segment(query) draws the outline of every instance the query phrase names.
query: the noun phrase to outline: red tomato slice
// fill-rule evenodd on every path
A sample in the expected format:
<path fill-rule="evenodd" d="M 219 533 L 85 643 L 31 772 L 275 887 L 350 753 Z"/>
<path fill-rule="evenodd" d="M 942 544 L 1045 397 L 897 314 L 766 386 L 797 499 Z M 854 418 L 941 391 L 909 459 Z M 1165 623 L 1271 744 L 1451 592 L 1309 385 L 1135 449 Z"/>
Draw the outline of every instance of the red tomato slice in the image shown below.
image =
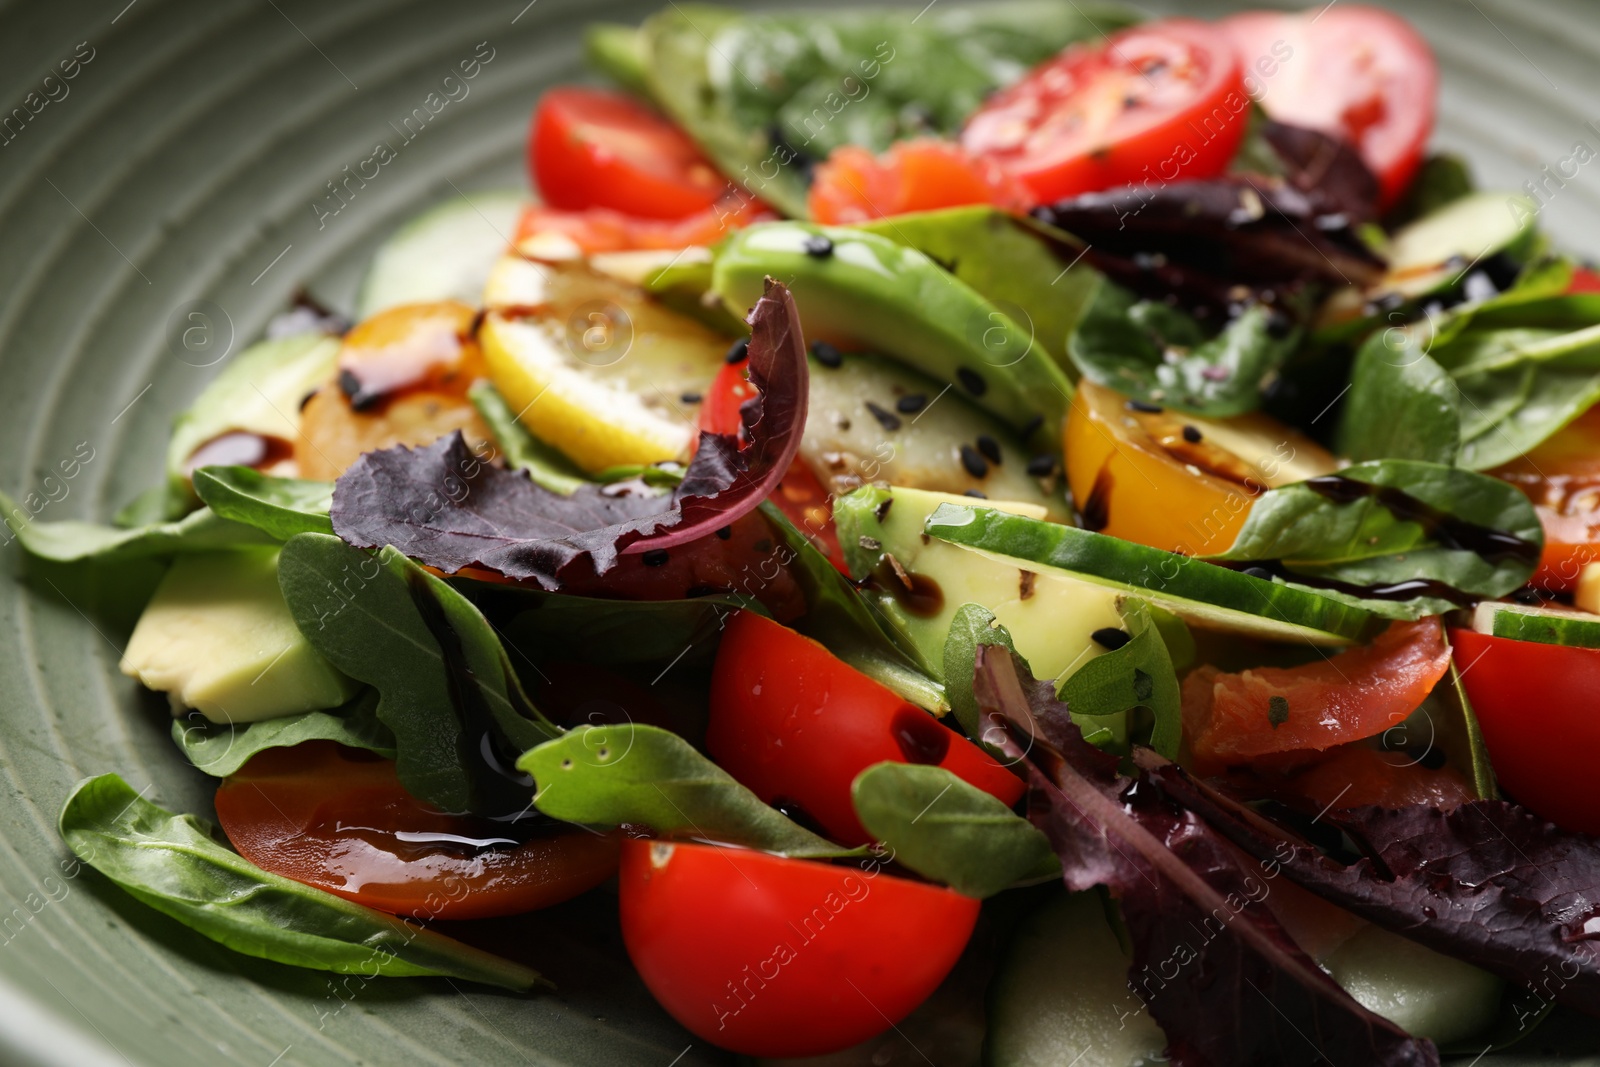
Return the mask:
<path fill-rule="evenodd" d="M 578 212 L 556 210 L 543 206 L 530 206 L 521 217 L 516 237 L 517 242 L 540 233 L 553 233 L 568 237 L 584 255 L 635 250 L 671 250 L 694 246 L 709 246 L 735 230 L 754 223 L 777 218 L 766 206 L 747 197 L 736 196 L 689 216 L 674 220 L 639 218 L 603 208 L 593 208 Z"/>
<path fill-rule="evenodd" d="M 1464 687 L 1479 724 L 1498 782 L 1513 799 L 1563 828 L 1600 835 L 1600 777 L 1595 774 L 1594 753 L 1600 750 L 1600 650 L 1559 646 L 1484 635 L 1471 630 L 1451 628 L 1450 638 Z"/>
<path fill-rule="evenodd" d="M 939 765 L 1011 806 L 1022 796 L 1023 783 L 978 747 L 928 714 L 838 659 L 822 645 L 758 615 L 743 611 L 730 623 L 720 645 L 713 672 L 706 746 L 715 762 L 763 799 L 813 822 L 830 837 L 851 846 L 872 840 L 855 815 L 850 785 L 863 769 L 885 760 Z"/>
<path fill-rule="evenodd" d="M 1319 750 L 1377 735 L 1402 721 L 1420 705 L 1450 665 L 1450 651 L 1438 618 L 1392 624 L 1369 645 L 1349 649 L 1329 658 L 1294 668 L 1259 668 L 1227 674 L 1208 664 L 1195 669 L 1183 680 L 1182 697 L 1185 731 L 1201 774 L 1277 753 Z"/>
<path fill-rule="evenodd" d="M 970 152 L 995 161 L 1032 192 L 1035 202 L 1047 202 L 1120 185 L 1212 177 L 1225 171 L 1246 130 L 1250 102 L 1230 39 L 1213 25 L 1182 17 L 1149 22 L 1117 33 L 1098 45 L 1075 45 L 1036 68 L 1015 85 L 993 96 L 967 123 L 960 140 Z"/>
<path fill-rule="evenodd" d="M 856 866 L 838 866 L 716 846 L 631 839 L 624 842 L 620 878 L 620 912 L 624 945 L 647 987 L 675 1018 L 698 1037 L 735 1052 L 764 1058 L 821 1055 L 851 1046 L 895 1024 L 932 993 L 960 956 L 978 918 L 979 902 L 943 888 L 887 876 L 871 858 Z"/>
<path fill-rule="evenodd" d="M 423 918 L 468 919 L 519 914 L 565 901 L 605 881 L 617 870 L 618 837 L 568 829 L 546 832 L 519 844 L 497 823 L 438 812 L 414 799 L 400 786 L 392 761 L 323 740 L 260 752 L 220 785 L 214 802 L 219 821 L 237 851 L 259 867 L 379 910 Z"/>
<path fill-rule="evenodd" d="M 1297 799 L 1314 811 L 1372 806 L 1391 808 L 1423 804 L 1449 811 L 1474 797 L 1471 785 L 1456 769 L 1445 766 L 1430 769 L 1405 751 L 1381 751 L 1366 744 L 1357 743 L 1340 746 L 1272 791 L 1281 799 Z"/>
<path fill-rule="evenodd" d="M 568 86 L 546 91 L 535 112 L 530 135 L 529 166 L 542 198 L 551 206 L 570 211 L 604 208 L 643 218 L 680 219 L 707 210 L 731 188 L 685 133 L 669 120 L 632 97 L 616 92 Z"/>
<path fill-rule="evenodd" d="M 1533 502 L 1546 536 L 1539 567 L 1528 584 L 1550 592 L 1572 591 L 1585 564 L 1600 561 L 1600 407 L 1594 407 L 1522 457 L 1489 473 L 1515 484 Z"/>
<path fill-rule="evenodd" d="M 1438 68 L 1428 43 L 1403 17 L 1379 8 L 1341 2 L 1294 14 L 1263 11 L 1240 13 L 1217 24 L 1234 40 L 1251 94 L 1275 120 L 1337 136 L 1355 147 L 1380 180 L 1383 204 L 1392 204 L 1406 188 L 1421 161 L 1434 121 L 1438 88 Z"/>
<path fill-rule="evenodd" d="M 1574 271 L 1566 294 L 1573 295 L 1600 293 L 1600 274 L 1594 270 L 1586 267 L 1576 267 Z"/>
<path fill-rule="evenodd" d="M 850 224 L 887 216 L 975 204 L 990 204 L 1008 209 L 1020 209 L 1030 204 L 1030 195 L 991 160 L 975 158 L 956 144 L 929 139 L 896 143 L 881 158 L 858 146 L 848 145 L 835 149 L 816 171 L 808 197 L 808 210 L 814 220 L 824 224 Z"/>

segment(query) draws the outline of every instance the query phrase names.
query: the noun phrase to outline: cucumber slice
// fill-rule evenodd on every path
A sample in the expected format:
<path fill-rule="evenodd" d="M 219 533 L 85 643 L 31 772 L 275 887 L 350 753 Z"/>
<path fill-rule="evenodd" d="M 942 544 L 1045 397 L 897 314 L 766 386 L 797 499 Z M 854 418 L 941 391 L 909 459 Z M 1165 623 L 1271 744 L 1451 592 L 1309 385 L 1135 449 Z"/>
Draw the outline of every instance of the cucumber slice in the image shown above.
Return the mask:
<path fill-rule="evenodd" d="M 985 1062 L 992 1067 L 1133 1067 L 1164 1062 L 1165 1036 L 1127 985 L 1129 963 L 1106 917 L 1106 901 L 1097 891 L 1061 895 L 1050 901 L 1021 923 L 991 986 Z"/>
<path fill-rule="evenodd" d="M 1473 614 L 1473 629 L 1482 634 L 1533 642 L 1584 648 L 1600 648 L 1600 616 L 1572 609 L 1486 601 L 1479 604 Z"/>
<path fill-rule="evenodd" d="M 1320 961 L 1321 966 L 1361 1005 L 1411 1033 L 1444 1045 L 1462 1041 L 1482 1032 L 1499 1012 L 1504 983 L 1498 978 L 1467 963 L 1448 957 L 1382 928 L 1368 925 Z"/>
<path fill-rule="evenodd" d="M 1537 204 L 1522 195 L 1499 192 L 1480 192 L 1466 195 L 1398 230 L 1386 250 L 1390 268 L 1377 290 L 1407 297 L 1421 296 L 1441 288 L 1457 279 L 1467 265 L 1498 252 L 1516 253 L 1536 232 Z"/>
<path fill-rule="evenodd" d="M 1364 638 L 1381 626 L 1381 619 L 1366 610 L 1275 581 L 1252 576 L 1189 557 L 1073 527 L 976 506 L 943 504 L 929 517 L 925 529 L 929 535 L 1032 570 L 1054 572 L 1122 590 L 1156 604 L 1196 626 L 1283 642 L 1301 640 L 1320 645 L 1343 645 Z"/>
<path fill-rule="evenodd" d="M 530 199 L 523 191 L 497 190 L 457 197 L 414 218 L 389 237 L 377 251 L 365 277 L 357 304 L 357 320 L 365 319 L 382 310 L 405 303 L 456 300 L 478 306 L 492 266 L 510 243 L 518 218 Z"/>

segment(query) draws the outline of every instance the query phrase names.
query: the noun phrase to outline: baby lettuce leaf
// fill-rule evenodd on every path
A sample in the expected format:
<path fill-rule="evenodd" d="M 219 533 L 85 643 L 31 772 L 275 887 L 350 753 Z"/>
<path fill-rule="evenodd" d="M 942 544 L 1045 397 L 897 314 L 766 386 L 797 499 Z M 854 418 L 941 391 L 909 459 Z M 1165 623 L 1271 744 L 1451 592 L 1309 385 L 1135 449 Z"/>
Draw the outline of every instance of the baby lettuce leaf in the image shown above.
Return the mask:
<path fill-rule="evenodd" d="M 1438 1050 L 1357 1004 L 1291 940 L 1265 904 L 1278 871 L 1266 865 L 1251 870 L 1207 824 L 1146 785 L 1117 776 L 1118 759 L 1087 744 L 1047 682 L 1035 682 L 1010 654 L 987 645 L 979 650 L 974 688 L 984 712 L 1006 723 L 1012 734 L 1011 748 L 1026 770 L 1040 804 L 1029 812 L 1062 857 L 1064 885 L 1075 891 L 1103 884 L 1117 897 L 1132 950 L 1129 983 L 1167 1035 L 1169 1056 L 1180 1063 L 1260 1065 L 1327 1060 L 1331 1064 L 1438 1065 Z"/>
<path fill-rule="evenodd" d="M 1154 724 L 1148 745 L 1170 758 L 1175 758 L 1182 738 L 1181 694 L 1177 675 L 1166 644 L 1147 604 L 1133 598 L 1123 603 L 1122 612 L 1130 638 L 1124 645 L 1087 661 L 1063 681 L 1058 695 L 1076 717 L 1100 718 L 1122 714 L 1136 707 L 1150 711 Z"/>
<path fill-rule="evenodd" d="M 1442 464 L 1455 464 L 1461 446 L 1461 391 L 1451 377 L 1429 356 L 1423 338 L 1410 330 L 1385 330 L 1372 334 L 1357 352 L 1352 368 L 1350 385 L 1335 443 L 1339 454 L 1358 462 L 1386 459 L 1414 460 Z"/>
<path fill-rule="evenodd" d="M 172 722 L 172 738 L 196 768 L 219 779 L 232 774 L 254 755 L 269 748 L 291 747 L 307 741 L 328 740 L 354 748 L 366 749 L 391 760 L 396 756 L 394 733 L 376 717 L 377 691 L 368 688 L 346 706 L 328 711 L 313 711 L 291 716 L 243 724 L 216 724 L 197 712 Z"/>
<path fill-rule="evenodd" d="M 656 727 L 629 722 L 624 724 L 579 727 L 529 750 L 517 762 L 517 767 L 531 775 L 537 786 L 533 805 L 550 817 L 587 826 L 644 826 L 664 836 L 699 839 L 799 857 L 830 857 L 850 852 L 803 828 L 767 804 L 676 734 Z"/>
<path fill-rule="evenodd" d="M 507 467 L 516 470 L 525 470 L 536 484 L 552 492 L 568 494 L 588 484 L 589 480 L 559 451 L 530 434 L 492 383 L 485 379 L 476 382 L 470 387 L 468 395 L 498 445 Z"/>
<path fill-rule="evenodd" d="M 857 816 L 874 838 L 888 847 L 897 862 L 964 895 L 984 899 L 1019 883 L 1060 878 L 1061 864 L 1044 834 L 997 799 L 938 766 L 883 762 L 861 771 L 851 787 Z"/>
<path fill-rule="evenodd" d="M 1154 782 L 1248 854 L 1279 869 L 1294 882 L 1363 917 L 1444 954 L 1454 956 L 1591 1015 L 1600 1014 L 1600 941 L 1593 939 L 1600 920 L 1600 846 L 1594 838 L 1561 830 L 1513 803 L 1476 799 L 1447 812 L 1424 804 L 1389 810 L 1371 807 L 1334 812 L 1324 817 L 1353 841 L 1363 857 L 1350 865 L 1339 863 L 1171 764 L 1151 757 L 1145 761 Z"/>
<path fill-rule="evenodd" d="M 202 467 L 192 475 L 195 493 L 217 515 L 255 528 L 278 540 L 286 541 L 297 534 L 307 532 L 332 534 L 332 526 L 328 516 L 332 498 L 333 483 L 271 477 L 248 467 Z"/>
<path fill-rule="evenodd" d="M 1321 594 L 1354 601 L 1374 612 L 1404 619 L 1443 613 L 1458 605 L 1440 586 L 1472 598 L 1497 598 L 1524 585 L 1535 569 L 1543 543 L 1542 525 L 1525 495 L 1510 484 L 1488 476 L 1440 464 L 1405 460 L 1383 460 L 1353 465 L 1337 474 L 1269 490 L 1256 500 L 1232 548 L 1213 559 L 1282 568 L 1291 582 L 1300 575 Z"/>
<path fill-rule="evenodd" d="M 116 774 L 105 774 L 82 782 L 69 794 L 58 823 L 63 838 L 76 855 L 142 902 L 235 951 L 289 965 L 367 976 L 442 976 L 479 982 L 519 991 L 547 984 L 535 971 L 413 924 L 263 870 L 213 841 L 209 827 L 192 815 L 175 815 L 144 799 Z"/>
<path fill-rule="evenodd" d="M 332 509 L 333 527 L 347 543 L 364 549 L 392 545 L 412 558 L 451 574 L 475 564 L 517 579 L 534 579 L 549 591 L 561 587 L 560 570 L 585 556 L 602 576 L 615 565 L 619 553 L 672 547 L 708 534 L 755 509 L 774 489 L 796 455 L 806 417 L 808 369 L 798 314 L 787 288 L 771 280 L 750 315 L 749 377 L 760 393 L 740 407 L 747 445 L 741 449 L 739 436 L 705 433 L 680 485 L 670 493 L 655 493 L 643 485 L 583 485 L 564 495 L 535 484 L 526 473 L 497 469 L 473 456 L 459 433 L 419 449 L 400 447 L 364 455 L 337 481 Z"/>
<path fill-rule="evenodd" d="M 1244 413 L 1259 407 L 1262 384 L 1293 352 L 1299 336 L 1278 313 L 1261 303 L 1251 306 L 1213 337 L 1184 311 L 1157 300 L 1142 300 L 1128 290 L 1106 280 L 1086 310 L 1068 342 L 1068 354 L 1083 376 L 1101 385 L 1155 403 L 1206 416 L 1221 417 Z"/>
<path fill-rule="evenodd" d="M 33 493 L 20 505 L 0 493 L 0 512 L 14 539 L 34 558 L 59 563 L 123 563 L 131 560 L 169 557 L 177 554 L 276 543 L 273 537 L 248 525 L 223 518 L 208 508 L 193 512 L 180 520 L 158 522 L 134 528 L 121 528 L 82 520 L 34 521 L 48 503 L 40 498 L 36 505 Z"/>
<path fill-rule="evenodd" d="M 286 543 L 278 561 L 280 584 L 297 625 L 313 647 L 347 674 L 378 689 L 377 719 L 394 733 L 398 778 L 412 795 L 443 810 L 502 817 L 526 809 L 532 785 L 509 769 L 516 755 L 559 732 L 541 716 L 526 695 L 492 626 L 465 597 L 391 548 L 374 554 L 355 549 L 330 536 L 304 533 Z"/>

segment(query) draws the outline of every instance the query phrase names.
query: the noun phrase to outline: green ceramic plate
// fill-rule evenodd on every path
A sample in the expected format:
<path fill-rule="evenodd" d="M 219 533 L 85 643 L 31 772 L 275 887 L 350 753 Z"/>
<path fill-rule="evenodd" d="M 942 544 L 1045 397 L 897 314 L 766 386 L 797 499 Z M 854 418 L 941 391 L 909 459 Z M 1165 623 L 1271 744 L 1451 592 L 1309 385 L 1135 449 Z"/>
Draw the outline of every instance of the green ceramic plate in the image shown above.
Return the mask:
<path fill-rule="evenodd" d="M 28 121 L 0 126 L 0 488 L 52 497 L 42 518 L 103 518 L 159 477 L 167 421 L 201 389 L 225 353 L 254 338 L 301 285 L 337 309 L 352 306 L 364 264 L 382 236 L 422 207 L 477 190 L 521 183 L 524 125 L 540 86 L 581 76 L 578 33 L 589 19 L 636 19 L 654 5 L 612 0 L 496 0 L 466 5 L 390 0 L 56 0 L 0 3 L 0 101 L 6 109 L 53 95 Z M 89 872 L 69 879 L 53 819 L 72 782 L 111 769 L 171 808 L 209 812 L 209 783 L 186 765 L 168 740 L 164 709 L 115 670 L 128 622 L 73 575 L 28 573 L 6 548 L 0 573 L 0 1063 L 70 1065 L 513 1064 L 707 1065 L 727 1058 L 689 1037 L 655 1006 L 625 963 L 605 898 L 598 896 L 493 931 L 560 984 L 561 993 L 529 999 L 426 980 L 389 980 L 360 986 L 235 955 L 142 907 Z M 1445 95 L 1437 142 L 1470 155 L 1486 185 L 1516 188 L 1569 155 L 1576 140 L 1600 147 L 1600 20 L 1584 0 L 1409 0 L 1403 6 L 1433 42 L 1443 63 Z M 1548 185 L 1546 225 L 1568 248 L 1600 252 L 1600 170 Z M 1571 1063 L 1597 1046 L 1593 1022 L 1552 1026 L 1493 1063 Z M 465 98 L 451 103 L 408 141 L 403 123 L 461 59 L 491 55 Z M 921 1029 L 923 1051 L 943 1067 L 971 1060 L 970 1041 Z M 403 146 L 374 178 L 329 192 L 382 142 Z M 209 315 L 215 357 L 198 358 L 173 338 Z M 909 1046 L 889 1040 L 873 1063 L 923 1063 Z M 72 479 L 60 479 L 58 463 L 93 451 Z M 76 58 L 71 81 L 44 78 Z M 1202 2 L 1182 9 L 1208 15 L 1229 5 Z"/>

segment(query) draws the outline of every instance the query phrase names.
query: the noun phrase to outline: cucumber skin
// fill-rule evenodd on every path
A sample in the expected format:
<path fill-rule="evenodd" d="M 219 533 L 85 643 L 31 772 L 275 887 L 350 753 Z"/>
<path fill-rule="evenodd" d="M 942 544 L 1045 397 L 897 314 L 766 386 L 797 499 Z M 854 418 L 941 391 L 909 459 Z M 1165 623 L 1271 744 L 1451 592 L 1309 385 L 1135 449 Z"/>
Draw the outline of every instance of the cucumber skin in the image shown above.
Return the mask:
<path fill-rule="evenodd" d="M 1530 642 L 1578 648 L 1600 649 L 1600 615 L 1593 620 L 1579 619 L 1533 611 L 1516 610 L 1508 606 L 1494 612 L 1492 636 Z"/>
<path fill-rule="evenodd" d="M 1194 622 L 1281 639 L 1288 636 L 1339 645 L 1361 640 L 1376 631 L 1383 623 L 1369 612 L 1316 594 L 1184 556 L 1081 529 L 1004 513 L 989 508 L 944 504 L 929 517 L 925 530 L 932 536 L 981 551 L 1040 566 L 1055 568 L 1086 580 L 1121 586 Z"/>

